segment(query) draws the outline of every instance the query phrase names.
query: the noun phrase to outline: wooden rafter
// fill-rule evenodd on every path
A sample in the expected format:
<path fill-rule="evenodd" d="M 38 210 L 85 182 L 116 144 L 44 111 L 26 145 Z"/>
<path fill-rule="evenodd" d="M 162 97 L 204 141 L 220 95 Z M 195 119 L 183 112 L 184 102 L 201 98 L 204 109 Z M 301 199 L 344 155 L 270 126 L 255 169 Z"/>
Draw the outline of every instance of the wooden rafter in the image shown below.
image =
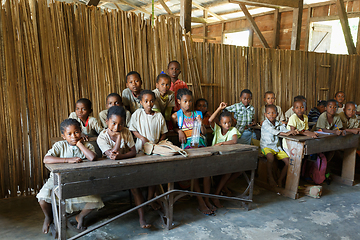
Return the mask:
<path fill-rule="evenodd" d="M 120 4 L 129 6 L 135 9 L 136 10 L 140 11 L 147 14 L 151 15 L 151 13 L 142 7 L 137 6 L 124 0 L 105 0 L 101 2 L 114 3 L 116 6 L 116 4 Z"/>
<path fill-rule="evenodd" d="M 173 15 L 172 11 L 171 11 L 164 1 L 165 0 L 158 0 L 162 6 L 169 15 Z"/>
<path fill-rule="evenodd" d="M 287 7 L 298 8 L 299 6 L 299 1 L 297 0 L 229 0 L 230 3 L 238 3 L 236 4 L 242 3 L 248 5 L 260 6 L 267 7 Z"/>
<path fill-rule="evenodd" d="M 352 37 L 350 29 L 347 15 L 343 0 L 337 0 L 336 4 L 337 6 L 340 19 L 340 21 L 344 35 L 346 44 L 348 49 L 348 53 L 351 54 L 356 54 L 356 50 Z"/>
<path fill-rule="evenodd" d="M 274 22 L 273 39 L 273 48 L 276 49 L 278 47 L 280 34 L 280 13 L 278 8 L 276 8 L 274 14 Z"/>
<path fill-rule="evenodd" d="M 192 6 L 193 5 L 197 8 L 202 10 L 206 10 L 209 14 L 215 17 L 221 21 L 225 19 L 220 16 L 211 11 L 210 11 L 204 7 L 194 2 L 192 2 Z"/>
<path fill-rule="evenodd" d="M 293 10 L 293 23 L 292 27 L 291 46 L 291 50 L 298 50 L 300 49 L 301 31 L 302 20 L 303 8 L 303 0 L 297 0 L 299 4 L 298 7 Z"/>

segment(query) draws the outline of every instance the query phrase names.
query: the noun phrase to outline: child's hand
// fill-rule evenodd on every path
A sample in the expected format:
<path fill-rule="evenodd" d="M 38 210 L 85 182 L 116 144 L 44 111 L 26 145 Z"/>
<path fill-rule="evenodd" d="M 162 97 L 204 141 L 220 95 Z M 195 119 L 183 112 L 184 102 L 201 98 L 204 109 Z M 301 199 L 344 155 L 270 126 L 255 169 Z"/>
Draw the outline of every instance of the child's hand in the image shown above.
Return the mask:
<path fill-rule="evenodd" d="M 149 141 L 147 138 L 143 137 L 141 137 L 141 142 L 142 140 L 143 146 L 146 142 L 150 142 Z"/>
<path fill-rule="evenodd" d="M 252 126 L 256 125 L 256 122 L 254 120 L 249 124 L 248 125 L 248 126 Z"/>
<path fill-rule="evenodd" d="M 221 142 L 214 145 L 215 146 L 220 146 L 224 144 Z"/>
<path fill-rule="evenodd" d="M 67 163 L 78 163 L 82 162 L 82 159 L 78 157 L 74 157 L 72 158 L 66 158 Z"/>
<path fill-rule="evenodd" d="M 82 133 L 81 136 L 81 137 L 83 140 L 84 141 L 88 141 L 89 140 L 87 135 L 86 135 Z"/>
<path fill-rule="evenodd" d="M 219 106 L 220 109 L 222 110 L 226 108 L 227 106 L 227 104 L 223 102 L 221 102 Z"/>
<path fill-rule="evenodd" d="M 335 134 L 339 136 L 340 135 L 342 134 L 342 131 L 340 130 L 335 130 Z"/>
<path fill-rule="evenodd" d="M 287 135 L 285 136 L 296 135 L 296 130 L 291 130 L 285 133 Z"/>
<path fill-rule="evenodd" d="M 346 134 L 346 130 L 342 130 L 342 136 L 345 136 Z"/>
<path fill-rule="evenodd" d="M 179 136 L 179 142 L 181 143 L 185 143 L 186 141 L 186 137 L 183 131 L 181 130 L 178 132 Z"/>
<path fill-rule="evenodd" d="M 318 137 L 318 133 L 314 132 L 311 132 L 310 135 L 312 138 L 317 138 Z"/>
<path fill-rule="evenodd" d="M 109 158 L 113 160 L 117 160 L 121 159 L 121 155 L 123 154 L 121 154 L 117 151 L 112 151 L 109 156 Z"/>
<path fill-rule="evenodd" d="M 197 121 L 202 124 L 202 119 L 200 115 L 199 114 L 196 118 Z"/>

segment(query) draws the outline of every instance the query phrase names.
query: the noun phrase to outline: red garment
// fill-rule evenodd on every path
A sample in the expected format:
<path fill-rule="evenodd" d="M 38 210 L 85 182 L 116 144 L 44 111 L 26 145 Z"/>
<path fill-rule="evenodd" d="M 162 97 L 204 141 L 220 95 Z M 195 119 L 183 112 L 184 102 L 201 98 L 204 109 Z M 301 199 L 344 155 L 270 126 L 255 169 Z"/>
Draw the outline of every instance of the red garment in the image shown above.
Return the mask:
<path fill-rule="evenodd" d="M 172 81 L 171 84 L 170 90 L 174 92 L 175 96 L 175 105 L 174 110 L 175 112 L 179 110 L 180 110 L 180 105 L 178 104 L 177 97 L 177 91 L 180 89 L 185 88 L 189 89 L 188 88 L 187 84 L 183 81 L 179 79 L 174 83 Z"/>

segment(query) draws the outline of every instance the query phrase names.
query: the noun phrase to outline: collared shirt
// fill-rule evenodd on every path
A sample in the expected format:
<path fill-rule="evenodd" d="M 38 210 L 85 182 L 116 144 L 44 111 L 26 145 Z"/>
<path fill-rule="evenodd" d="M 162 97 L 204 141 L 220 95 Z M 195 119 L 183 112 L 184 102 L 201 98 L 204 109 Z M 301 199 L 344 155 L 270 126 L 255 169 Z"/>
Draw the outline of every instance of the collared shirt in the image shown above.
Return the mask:
<path fill-rule="evenodd" d="M 279 121 L 285 121 L 285 118 L 283 113 L 281 107 L 276 105 L 278 116 L 277 114 L 276 120 Z M 260 113 L 260 122 L 265 120 L 265 106 L 266 105 L 262 106 Z"/>
<path fill-rule="evenodd" d="M 140 105 L 140 100 L 136 97 L 134 95 L 130 89 L 128 88 L 127 88 L 123 90 L 122 95 L 122 99 L 123 105 L 129 107 L 130 109 L 131 114 L 133 114 L 137 109 L 142 108 L 141 103 Z"/>
<path fill-rule="evenodd" d="M 255 110 L 253 106 L 252 105 L 248 105 L 246 108 L 245 105 L 241 102 L 240 102 L 227 107 L 226 108 L 229 112 L 233 112 L 234 114 L 234 118 L 236 119 L 237 123 L 236 122 L 236 127 L 240 133 L 243 133 L 245 129 L 245 127 L 249 125 L 253 120 L 255 112 Z"/>
<path fill-rule="evenodd" d="M 283 151 L 283 149 L 281 148 L 278 135 L 282 132 L 286 132 L 291 131 L 287 129 L 278 121 L 276 121 L 274 126 L 266 117 L 266 119 L 263 123 L 261 129 L 261 134 L 260 145 L 261 149 L 265 148 L 269 148 L 274 150 L 276 152 Z"/>
<path fill-rule="evenodd" d="M 155 95 L 156 99 L 155 98 L 153 109 L 159 109 L 164 116 L 166 108 L 171 107 L 171 108 L 175 107 L 175 95 L 173 91 L 169 90 L 166 95 L 162 96 L 161 95 L 160 91 L 158 89 L 154 89 L 153 91 Z"/>
<path fill-rule="evenodd" d="M 64 141 L 59 141 L 55 143 L 54 144 L 50 150 L 48 150 L 47 154 L 44 156 L 50 156 L 62 158 L 69 158 L 78 157 L 82 159 L 85 159 L 86 157 L 79 147 L 70 145 L 66 140 L 62 140 Z M 88 142 L 83 142 L 84 146 L 90 150 L 95 153 L 95 149 L 93 145 Z"/>
<path fill-rule="evenodd" d="M 327 113 L 326 111 L 322 113 L 319 118 L 316 125 L 316 130 L 323 129 L 333 130 L 337 130 L 336 126 L 337 127 L 340 129 L 344 128 L 341 120 L 339 114 L 335 114 L 333 118 L 333 122 L 330 124 L 328 121 L 327 117 Z"/>
<path fill-rule="evenodd" d="M 339 113 L 339 115 L 343 125 L 343 129 L 350 129 L 359 128 L 359 122 L 356 116 L 356 115 L 349 119 L 346 116 L 344 112 L 340 112 L 342 113 Z"/>
<path fill-rule="evenodd" d="M 89 116 L 87 121 L 87 125 L 82 122 L 77 116 L 75 112 L 72 112 L 68 117 L 76 120 L 80 123 L 82 130 L 82 132 L 86 135 L 98 135 L 103 129 L 103 128 L 99 123 L 95 117 Z"/>
<path fill-rule="evenodd" d="M 123 128 L 120 134 L 121 137 L 119 149 L 120 154 L 124 154 L 130 151 L 131 148 L 135 145 L 132 134 L 131 133 L 127 128 Z M 108 129 L 104 129 L 100 134 L 97 139 L 97 143 L 100 149 L 103 154 L 107 151 L 111 149 L 115 146 L 116 142 L 113 141 L 108 133 Z"/>

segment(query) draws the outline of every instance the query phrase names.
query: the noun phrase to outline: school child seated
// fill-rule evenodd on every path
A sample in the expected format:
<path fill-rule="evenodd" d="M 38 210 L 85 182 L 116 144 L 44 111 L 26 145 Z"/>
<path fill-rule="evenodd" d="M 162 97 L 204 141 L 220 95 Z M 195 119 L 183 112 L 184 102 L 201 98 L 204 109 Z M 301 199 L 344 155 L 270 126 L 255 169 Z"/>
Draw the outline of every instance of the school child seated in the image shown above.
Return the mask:
<path fill-rule="evenodd" d="M 357 106 L 356 105 L 354 102 L 347 102 L 344 107 L 344 111 L 339 113 L 339 115 L 343 125 L 343 129 L 347 132 L 349 132 L 355 134 L 356 134 L 360 133 L 359 122 L 355 114 Z"/>
<path fill-rule="evenodd" d="M 219 106 L 215 112 L 210 116 L 209 121 L 210 125 L 214 132 L 214 136 L 212 144 L 214 146 L 229 145 L 236 144 L 238 139 L 241 135 L 238 130 L 234 127 L 232 127 L 232 118 L 231 113 L 224 108 L 228 105 L 222 101 Z M 242 173 L 230 173 L 222 176 L 220 181 L 217 187 L 214 194 L 219 195 L 223 188 L 240 175 Z M 223 206 L 218 199 L 212 199 L 212 201 L 217 208 L 222 208 Z M 215 123 L 215 119 L 218 114 L 219 116 L 219 125 Z M 209 202 L 208 198 L 204 198 L 205 202 Z M 207 193 L 209 192 L 204 192 Z"/>
<path fill-rule="evenodd" d="M 107 128 L 106 120 L 107 118 L 108 109 L 112 107 L 113 106 L 123 106 L 122 99 L 119 94 L 115 93 L 110 93 L 106 98 L 106 109 L 100 112 L 99 115 L 100 122 L 102 123 L 103 128 Z M 126 112 L 126 118 L 125 127 L 126 125 L 127 127 L 131 117 L 131 114 L 127 109 Z"/>
<path fill-rule="evenodd" d="M 172 111 L 175 106 L 175 93 L 170 90 L 171 80 L 170 76 L 166 74 L 160 74 L 157 76 L 156 83 L 156 87 L 153 91 L 155 95 L 155 100 L 153 110 L 161 113 L 164 117 L 167 122 L 171 121 L 171 117 Z"/>
<path fill-rule="evenodd" d="M 336 113 L 338 105 L 336 100 L 335 99 L 331 99 L 327 101 L 326 111 L 319 116 L 316 126 L 316 130 L 320 130 L 324 132 L 332 133 L 337 135 L 346 134 L 346 132 L 341 130 L 343 127 L 342 121 L 341 120 L 339 114 Z"/>
<path fill-rule="evenodd" d="M 204 135 L 206 131 L 205 127 L 202 123 L 202 113 L 199 111 L 192 111 L 192 92 L 186 88 L 181 88 L 183 89 L 179 89 L 177 96 L 177 101 L 180 106 L 180 110 L 172 114 L 172 118 L 174 130 L 179 136 L 179 141 L 182 145 L 184 149 L 188 149 L 194 147 L 206 147 L 206 143 L 204 139 Z M 202 213 L 206 215 L 212 215 L 216 211 L 216 207 L 209 203 L 205 203 L 203 197 L 197 196 L 198 201 L 199 205 L 198 210 Z M 199 140 L 198 144 L 192 141 L 192 137 L 194 126 L 196 125 L 195 121 L 198 121 L 201 127 Z M 210 177 L 206 177 L 203 179 L 204 189 L 205 192 L 209 192 L 211 185 L 210 181 Z M 194 190 L 197 192 L 201 192 L 199 181 L 198 179 L 194 179 Z"/>
<path fill-rule="evenodd" d="M 252 126 L 255 125 L 254 118 L 255 110 L 253 106 L 250 103 L 252 99 L 252 92 L 248 89 L 243 89 L 240 95 L 240 98 L 241 102 L 232 105 L 225 108 L 230 112 L 234 112 L 234 117 L 236 120 L 236 127 L 242 136 L 238 139 L 238 143 L 245 144 L 251 144 L 251 139 L 256 139 L 256 135 L 254 131 L 253 130 L 248 128 L 248 126 Z"/>
<path fill-rule="evenodd" d="M 285 128 L 280 122 L 276 120 L 277 115 L 277 109 L 275 105 L 267 105 L 265 108 L 265 116 L 266 118 L 262 125 L 261 130 L 261 134 L 260 145 L 262 153 L 266 156 L 267 160 L 267 165 L 268 181 L 271 187 L 276 187 L 277 186 L 281 187 L 286 175 L 289 162 L 289 158 L 280 145 L 279 139 L 279 135 L 283 136 L 296 135 L 298 132 L 295 130 L 290 130 Z M 275 156 L 278 160 L 282 160 L 285 164 L 284 168 L 281 171 L 280 177 L 276 183 L 272 172 L 273 166 L 274 158 Z"/>
<path fill-rule="evenodd" d="M 267 91 L 264 96 L 264 99 L 265 105 L 262 106 L 260 112 L 260 122 L 262 125 L 262 123 L 265 119 L 265 115 L 264 117 L 265 111 L 265 106 L 268 105 L 274 105 L 276 99 L 275 94 L 275 93 L 271 91 Z M 276 105 L 277 109 L 278 114 L 279 113 L 276 119 L 276 120 L 281 122 L 286 124 L 284 115 L 280 106 Z"/>
<path fill-rule="evenodd" d="M 335 95 L 335 99 L 338 103 L 338 108 L 336 113 L 339 114 L 339 113 L 344 111 L 345 94 L 343 91 L 342 91 L 338 91 Z"/>
<path fill-rule="evenodd" d="M 168 67 L 167 72 L 168 74 L 171 78 L 171 85 L 170 90 L 174 92 L 176 98 L 178 90 L 184 88 L 188 89 L 188 87 L 186 83 L 178 78 L 181 72 L 181 67 L 179 62 L 175 60 L 168 62 Z M 177 101 L 175 101 L 175 106 L 174 110 L 175 112 L 179 110 L 180 108 L 180 107 Z"/>
<path fill-rule="evenodd" d="M 286 122 L 288 121 L 290 117 L 294 114 L 293 109 L 293 107 L 290 107 L 285 113 L 285 118 Z M 304 96 L 300 95 L 299 95 L 295 97 L 294 96 L 294 101 L 292 102 L 295 102 L 299 100 L 302 100 L 306 105 L 306 98 Z"/>
<path fill-rule="evenodd" d="M 210 127 L 209 119 L 211 115 L 211 114 L 208 110 L 208 101 L 206 99 L 202 98 L 198 99 L 197 99 L 195 103 L 195 110 L 197 111 L 201 111 L 203 116 L 203 123 L 205 127 Z"/>
<path fill-rule="evenodd" d="M 129 110 L 132 115 L 137 109 L 141 108 L 140 100 L 138 98 L 142 89 L 141 86 L 142 86 L 142 82 L 141 77 L 139 73 L 135 71 L 130 71 L 126 76 L 126 86 L 127 88 L 123 90 L 122 95 L 122 101 L 125 108 Z"/>
<path fill-rule="evenodd" d="M 61 136 L 64 140 L 55 143 L 45 156 L 43 161 L 45 164 L 62 163 L 77 163 L 82 162 L 82 160 L 86 158 L 91 161 L 96 160 L 95 148 L 89 143 L 83 141 L 80 123 L 74 119 L 65 119 L 60 125 Z M 92 195 L 88 196 L 66 199 L 66 212 L 71 213 L 75 211 L 81 211 L 75 218 L 77 222 L 77 226 L 74 228 L 81 232 L 87 228 L 83 226 L 83 218 L 87 215 L 94 209 L 101 209 L 104 205 L 99 196 Z M 51 192 L 54 186 L 54 176 L 51 171 L 50 177 L 36 196 L 45 217 L 42 230 L 45 235 L 49 230 L 49 225 L 52 223 L 53 219 L 51 203 Z"/>
<path fill-rule="evenodd" d="M 318 101 L 317 102 L 317 106 L 311 109 L 308 115 L 308 121 L 311 122 L 317 122 L 320 115 L 325 111 L 326 105 L 326 101 L 324 100 L 320 100 Z"/>
<path fill-rule="evenodd" d="M 80 123 L 82 131 L 82 133 L 86 135 L 87 136 L 97 136 L 103 129 L 101 125 L 99 123 L 95 117 L 89 116 L 92 112 L 92 104 L 90 100 L 85 98 L 80 98 L 76 103 L 75 112 L 70 113 L 69 118 L 75 119 L 76 120 Z"/>

